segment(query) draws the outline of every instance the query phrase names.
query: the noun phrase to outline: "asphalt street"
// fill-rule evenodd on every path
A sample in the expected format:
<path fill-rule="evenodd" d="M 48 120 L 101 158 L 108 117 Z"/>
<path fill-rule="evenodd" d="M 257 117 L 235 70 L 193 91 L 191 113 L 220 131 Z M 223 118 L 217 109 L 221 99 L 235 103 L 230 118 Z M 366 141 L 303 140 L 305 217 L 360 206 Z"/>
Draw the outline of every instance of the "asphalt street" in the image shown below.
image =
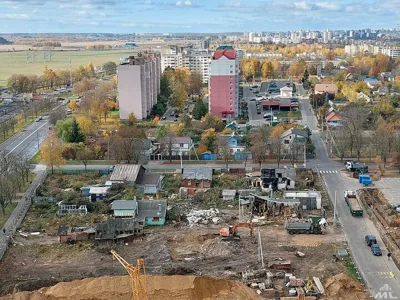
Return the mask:
<path fill-rule="evenodd" d="M 361 187 L 357 180 L 348 177 L 340 171 L 344 166 L 340 163 L 333 162 L 328 158 L 326 144 L 323 140 L 317 128 L 317 121 L 311 110 L 311 106 L 309 100 L 299 100 L 302 113 L 305 124 L 312 130 L 312 139 L 316 148 L 316 159 L 310 160 L 307 166 L 313 168 L 322 175 L 329 196 L 336 204 L 336 208 L 337 216 L 340 222 L 347 241 L 360 272 L 373 296 L 375 297 L 382 287 L 386 284 L 391 288 L 391 295 L 398 298 L 375 298 L 378 299 L 400 299 L 400 272 L 392 261 L 389 261 L 387 257 L 387 251 L 376 229 L 366 215 L 363 217 L 354 217 L 350 214 L 349 209 L 344 200 L 344 192 L 347 190 L 355 191 Z M 377 238 L 380 246 L 383 252 L 383 256 L 379 257 L 373 256 L 370 249 L 364 242 L 364 237 L 368 234 L 374 234 Z M 324 171 L 336 171 L 338 172 L 327 173 Z M 336 194 L 336 201 L 334 200 Z"/>
<path fill-rule="evenodd" d="M 42 141 L 46 138 L 49 128 L 48 117 L 44 116 L 42 120 L 37 122 L 34 122 L 26 128 L 15 135 L 0 145 L 0 152 L 2 152 L 6 155 L 14 154 L 18 155 L 21 154 L 25 156 L 30 158 L 34 156 L 38 150 L 38 147 Z"/>

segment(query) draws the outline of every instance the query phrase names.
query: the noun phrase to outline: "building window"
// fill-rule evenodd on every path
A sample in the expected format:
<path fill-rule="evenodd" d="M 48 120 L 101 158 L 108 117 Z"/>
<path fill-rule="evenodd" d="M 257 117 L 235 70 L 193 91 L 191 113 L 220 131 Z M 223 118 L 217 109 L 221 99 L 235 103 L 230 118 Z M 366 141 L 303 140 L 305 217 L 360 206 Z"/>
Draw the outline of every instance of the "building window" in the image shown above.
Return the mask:
<path fill-rule="evenodd" d="M 231 75 L 233 72 L 234 71 L 230 71 Z"/>
<path fill-rule="evenodd" d="M 180 144 L 180 148 L 183 148 L 184 146 L 184 144 Z"/>

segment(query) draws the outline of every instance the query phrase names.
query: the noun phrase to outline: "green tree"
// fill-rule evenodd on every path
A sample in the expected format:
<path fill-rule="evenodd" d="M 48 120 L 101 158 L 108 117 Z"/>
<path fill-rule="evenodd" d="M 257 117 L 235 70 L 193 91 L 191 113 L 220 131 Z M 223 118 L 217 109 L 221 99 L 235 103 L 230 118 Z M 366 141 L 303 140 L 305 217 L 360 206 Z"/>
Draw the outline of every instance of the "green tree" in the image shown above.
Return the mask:
<path fill-rule="evenodd" d="M 77 143 L 84 142 L 85 140 L 85 136 L 82 132 L 80 127 L 75 118 L 73 118 L 71 133 L 70 139 L 69 142 L 73 143 Z"/>
<path fill-rule="evenodd" d="M 103 68 L 105 72 L 107 75 L 111 75 L 116 74 L 117 67 L 116 63 L 112 61 L 109 61 L 104 64 L 103 63 Z"/>
<path fill-rule="evenodd" d="M 208 107 L 207 106 L 203 101 L 202 99 L 198 99 L 195 104 L 193 110 L 192 114 L 194 119 L 199 120 L 206 115 L 208 111 Z"/>

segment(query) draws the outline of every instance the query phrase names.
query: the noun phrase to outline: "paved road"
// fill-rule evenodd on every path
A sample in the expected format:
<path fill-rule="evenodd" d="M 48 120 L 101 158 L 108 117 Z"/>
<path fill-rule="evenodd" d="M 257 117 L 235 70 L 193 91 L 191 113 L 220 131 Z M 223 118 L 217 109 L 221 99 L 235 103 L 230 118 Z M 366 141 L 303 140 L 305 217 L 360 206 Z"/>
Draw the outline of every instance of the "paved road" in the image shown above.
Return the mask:
<path fill-rule="evenodd" d="M 309 109 L 311 108 L 309 100 L 299 100 L 304 121 L 313 132 L 312 139 L 316 147 L 316 159 L 310 161 L 309 166 L 313 167 L 317 172 L 324 171 L 322 174 L 329 195 L 331 199 L 335 199 L 336 193 L 336 211 L 345 235 L 363 278 L 365 279 L 370 290 L 374 297 L 384 285 L 388 284 L 392 291 L 392 296 L 398 298 L 376 298 L 379 299 L 400 299 L 400 272 L 396 267 L 392 261 L 388 261 L 386 256 L 387 252 L 381 239 L 376 229 L 366 215 L 361 218 L 352 217 L 344 200 L 344 192 L 347 190 L 356 190 L 361 187 L 358 183 L 356 179 L 349 178 L 339 171 L 343 168 L 342 164 L 330 161 L 327 154 L 326 144 L 322 139 L 317 128 L 317 120 Z M 370 250 L 365 244 L 364 239 L 365 235 L 370 233 L 374 234 L 378 238 L 378 242 L 383 251 L 383 257 L 378 257 L 373 256 Z M 395 278 L 390 277 L 390 272 L 393 272 Z"/>
<path fill-rule="evenodd" d="M 18 155 L 18 154 L 22 154 L 30 158 L 34 156 L 38 150 L 38 145 L 44 140 L 47 135 L 49 128 L 48 118 L 46 115 L 42 120 L 38 122 L 34 122 L 22 131 L 13 136 L 9 139 L 0 145 L 0 151 L 5 153 L 7 156 L 11 153 Z"/>

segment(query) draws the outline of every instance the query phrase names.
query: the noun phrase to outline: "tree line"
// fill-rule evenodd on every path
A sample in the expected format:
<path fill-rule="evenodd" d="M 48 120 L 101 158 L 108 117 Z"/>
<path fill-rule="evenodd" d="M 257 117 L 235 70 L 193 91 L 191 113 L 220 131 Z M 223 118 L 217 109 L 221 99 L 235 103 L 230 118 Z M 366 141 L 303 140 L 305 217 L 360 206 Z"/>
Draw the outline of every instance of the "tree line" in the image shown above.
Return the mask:
<path fill-rule="evenodd" d="M 83 65 L 71 70 L 54 70 L 45 65 L 42 75 L 36 75 L 14 74 L 10 76 L 7 82 L 7 86 L 10 91 L 14 93 L 37 93 L 38 90 L 59 87 L 65 86 L 68 84 L 77 83 L 84 79 L 92 79 L 96 77 L 96 74 L 92 63 L 89 63 L 83 67 Z M 116 73 L 116 66 L 115 62 L 106 62 L 103 66 L 106 75 L 112 75 Z"/>
<path fill-rule="evenodd" d="M 17 192 L 23 192 L 25 188 L 26 183 L 29 182 L 29 174 L 32 168 L 30 160 L 22 155 L 16 155 L 4 153 L 0 156 L 0 205 L 2 214 L 5 215 L 5 210 L 7 206 L 12 203 L 16 196 Z"/>

